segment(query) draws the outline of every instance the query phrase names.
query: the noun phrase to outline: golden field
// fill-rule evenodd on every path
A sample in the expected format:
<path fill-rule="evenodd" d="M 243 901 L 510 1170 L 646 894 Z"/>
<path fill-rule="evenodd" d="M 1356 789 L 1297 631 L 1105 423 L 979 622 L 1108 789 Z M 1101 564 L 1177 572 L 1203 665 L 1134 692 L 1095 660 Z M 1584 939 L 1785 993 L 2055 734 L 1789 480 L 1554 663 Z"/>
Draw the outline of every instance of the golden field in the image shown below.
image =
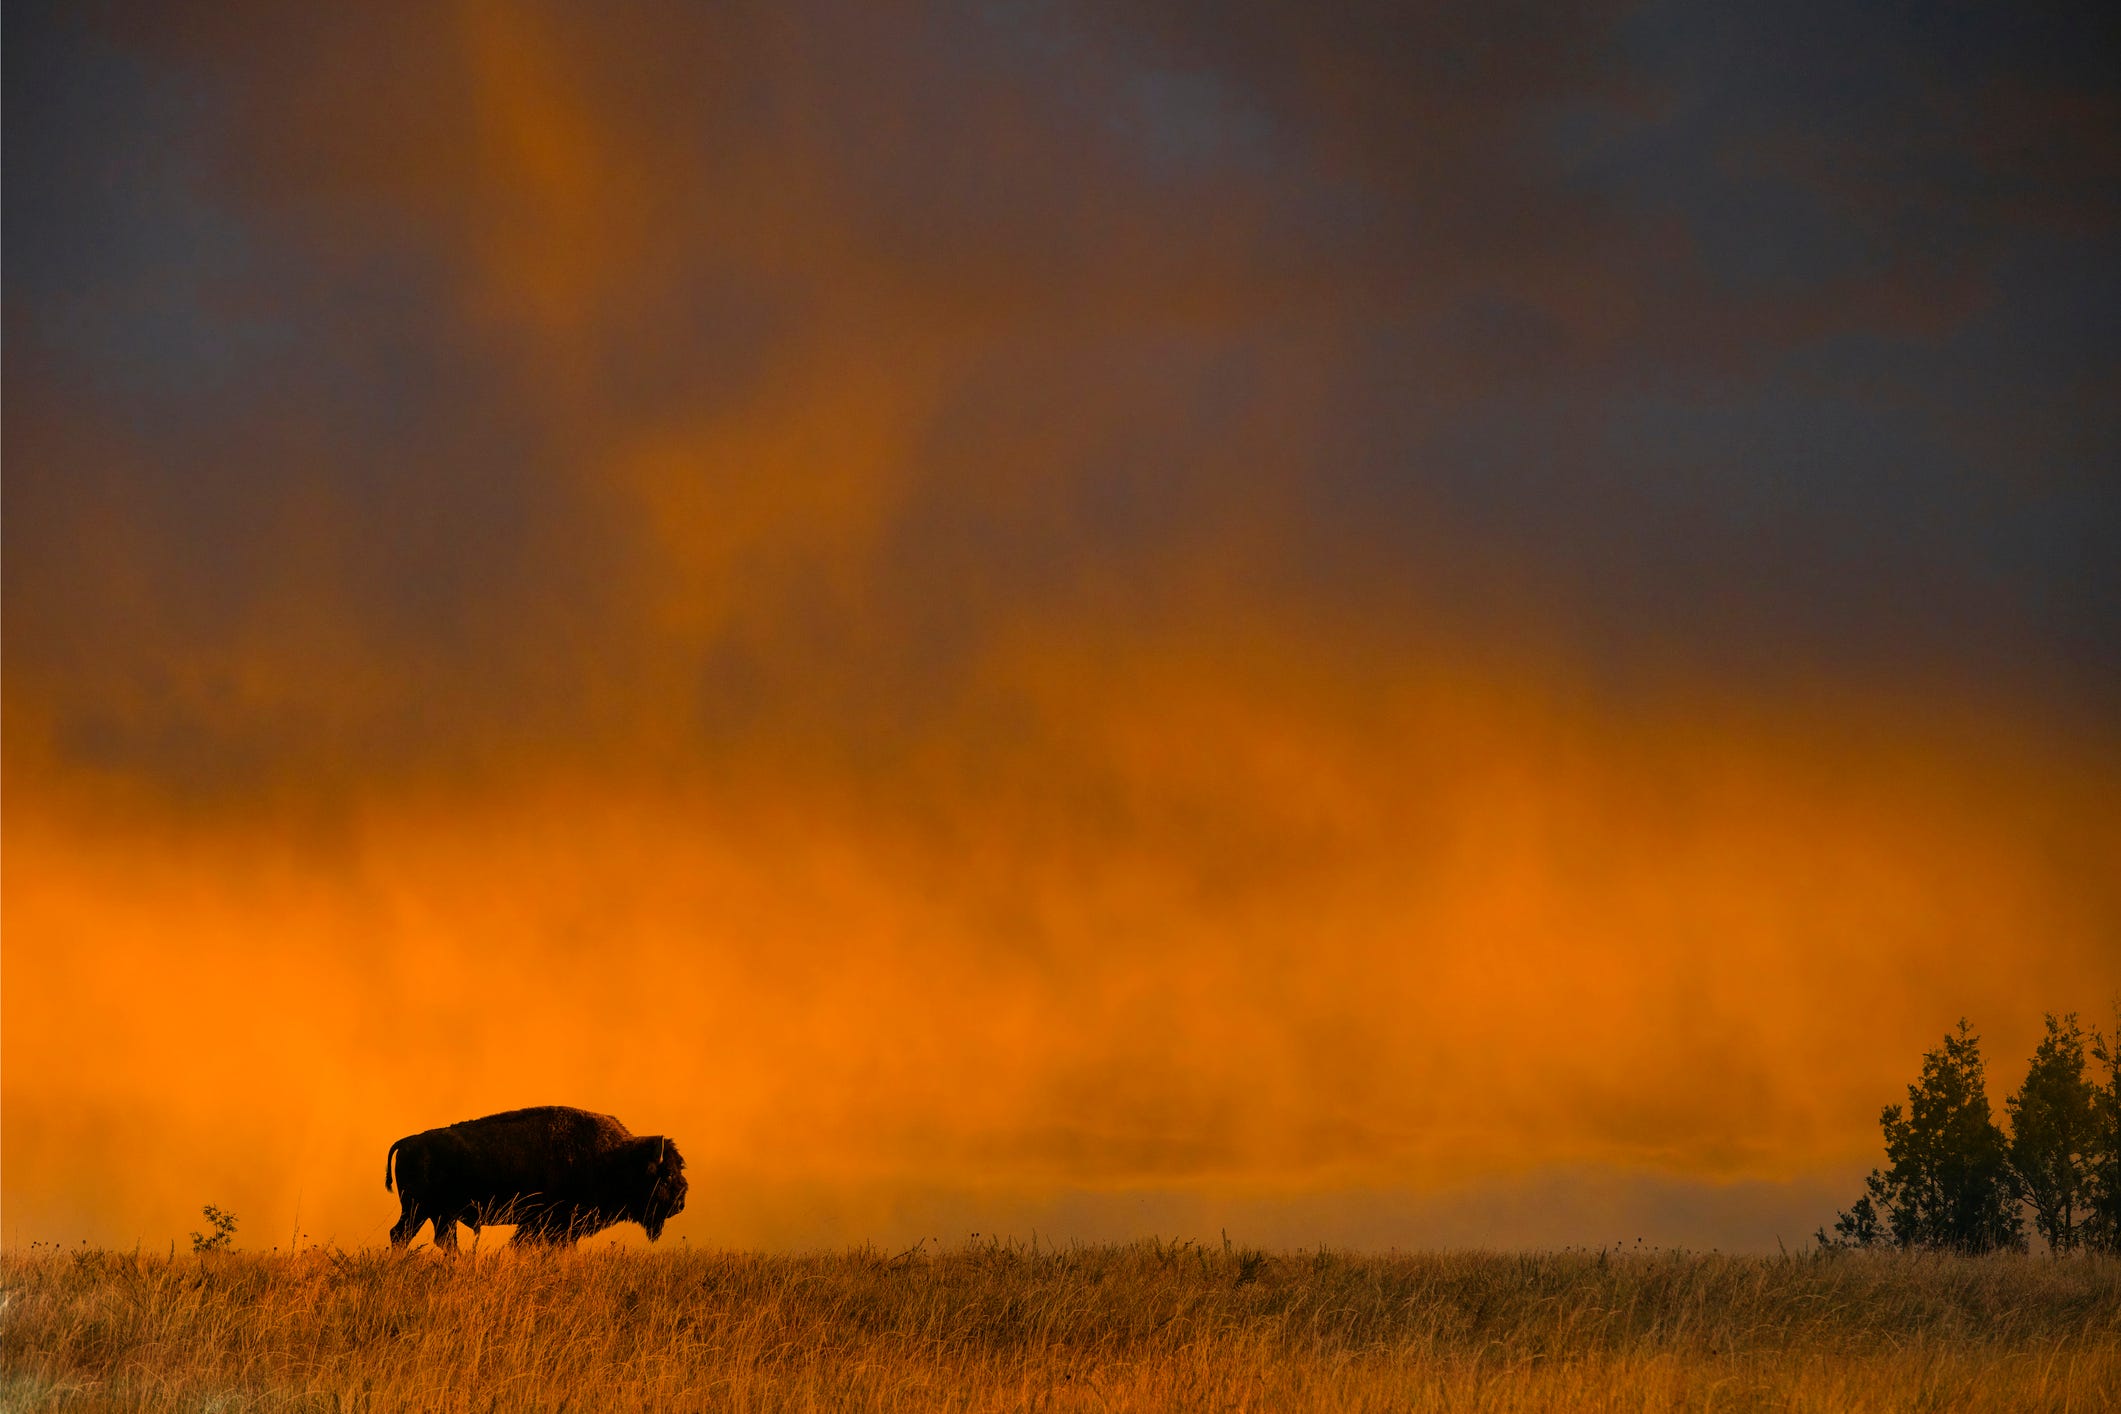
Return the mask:
<path fill-rule="evenodd" d="M 1753 1257 L 1656 1251 L 1385 1254 L 1266 1252 L 1149 1242 L 1054 1249 L 988 1243 L 947 1251 L 794 1255 L 611 1248 L 562 1253 L 307 1250 L 291 1255 L 15 1250 L 1 1256 L 0 1405 L 8 1409 L 631 1410 L 2080 1410 L 2121 1408 L 2121 1261 L 1832 1254 Z"/>

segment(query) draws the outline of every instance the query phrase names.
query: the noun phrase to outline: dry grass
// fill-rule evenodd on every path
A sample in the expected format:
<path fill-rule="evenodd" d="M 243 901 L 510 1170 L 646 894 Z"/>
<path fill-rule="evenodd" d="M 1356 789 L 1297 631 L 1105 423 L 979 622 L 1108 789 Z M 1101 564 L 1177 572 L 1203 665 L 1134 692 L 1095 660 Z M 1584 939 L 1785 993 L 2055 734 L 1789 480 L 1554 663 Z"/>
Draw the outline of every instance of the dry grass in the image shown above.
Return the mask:
<path fill-rule="evenodd" d="M 1851 1255 L 1763 1258 L 1670 1254 L 1268 1254 L 1152 1244 L 1032 1252 L 997 1245 L 895 1259 L 869 1252 L 803 1256 L 620 1250 L 443 1257 L 430 1251 L 167 1257 L 105 1252 L 12 1252 L 0 1257 L 0 1405 L 7 1408 L 555 1410 L 1444 1409 L 2100 1410 L 2121 1407 L 2121 1262 Z"/>

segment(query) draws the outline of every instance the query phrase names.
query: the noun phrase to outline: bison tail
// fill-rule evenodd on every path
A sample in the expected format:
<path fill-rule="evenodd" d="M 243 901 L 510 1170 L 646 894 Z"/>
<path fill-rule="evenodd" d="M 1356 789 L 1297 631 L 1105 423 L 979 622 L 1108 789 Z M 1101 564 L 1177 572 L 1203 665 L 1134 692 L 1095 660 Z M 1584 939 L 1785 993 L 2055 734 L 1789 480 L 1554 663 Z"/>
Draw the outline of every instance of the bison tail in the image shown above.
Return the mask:
<path fill-rule="evenodd" d="M 385 1177 L 385 1184 L 386 1192 L 392 1191 L 393 1187 L 392 1168 L 393 1159 L 401 1145 L 406 1142 L 403 1138 L 392 1144 L 386 1154 Z"/>

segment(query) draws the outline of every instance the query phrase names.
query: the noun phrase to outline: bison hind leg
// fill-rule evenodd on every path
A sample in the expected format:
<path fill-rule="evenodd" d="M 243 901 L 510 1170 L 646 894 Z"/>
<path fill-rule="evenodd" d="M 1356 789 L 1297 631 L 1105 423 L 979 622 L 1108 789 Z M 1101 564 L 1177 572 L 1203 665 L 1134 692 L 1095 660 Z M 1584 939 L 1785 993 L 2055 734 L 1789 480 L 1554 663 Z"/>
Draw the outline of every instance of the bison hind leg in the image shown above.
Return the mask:
<path fill-rule="evenodd" d="M 390 1240 L 393 1249 L 402 1249 L 410 1243 L 427 1219 L 410 1197 L 401 1194 L 401 1217 L 390 1231 Z"/>

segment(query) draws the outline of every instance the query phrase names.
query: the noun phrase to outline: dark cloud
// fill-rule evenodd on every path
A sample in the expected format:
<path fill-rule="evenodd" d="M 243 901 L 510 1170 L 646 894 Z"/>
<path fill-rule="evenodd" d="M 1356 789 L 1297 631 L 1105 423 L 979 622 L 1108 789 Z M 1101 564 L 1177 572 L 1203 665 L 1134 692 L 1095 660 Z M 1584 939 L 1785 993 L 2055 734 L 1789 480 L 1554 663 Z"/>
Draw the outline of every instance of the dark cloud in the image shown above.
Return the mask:
<path fill-rule="evenodd" d="M 1352 584 L 1471 604 L 1552 601 L 1596 634 L 1716 658 L 1733 637 L 1849 659 L 1984 675 L 1998 655 L 2103 693 L 2112 686 L 2097 632 L 2112 602 L 2113 385 L 2112 35 L 2096 16 L 1616 7 L 887 7 L 829 26 L 777 11 L 548 13 L 515 28 L 481 10 L 92 18 L 39 10 L 12 21 L 10 366 L 88 421 L 130 428 L 141 454 L 83 472 L 45 427 L 10 479 L 18 670 L 59 637 L 38 624 L 94 590 L 43 568 L 69 487 L 101 475 L 161 545 L 157 593 L 210 633 L 293 586 L 259 555 L 306 494 L 337 559 L 331 588 L 378 652 L 502 668 L 489 632 L 552 599 L 623 639 L 628 605 L 594 606 L 611 558 L 633 553 L 597 505 L 617 429 L 741 414 L 789 365 L 940 349 L 936 387 L 893 494 L 886 593 L 928 598 L 905 628 L 967 611 L 938 565 L 957 564 L 1003 601 L 1049 596 L 1106 565 L 1153 597 L 1162 561 L 1250 516 L 1290 515 L 1278 594 L 1342 590 L 1318 564 L 1362 566 Z M 498 313 L 493 281 L 544 282 L 539 328 Z"/>

